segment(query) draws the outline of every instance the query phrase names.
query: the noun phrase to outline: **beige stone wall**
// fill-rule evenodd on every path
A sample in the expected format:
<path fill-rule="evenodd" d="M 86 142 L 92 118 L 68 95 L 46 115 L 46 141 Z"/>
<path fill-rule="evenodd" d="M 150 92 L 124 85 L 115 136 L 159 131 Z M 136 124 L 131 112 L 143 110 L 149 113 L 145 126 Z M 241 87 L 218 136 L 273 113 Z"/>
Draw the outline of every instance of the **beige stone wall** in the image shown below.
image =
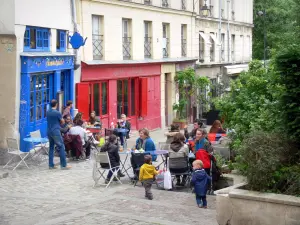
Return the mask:
<path fill-rule="evenodd" d="M 15 116 L 16 106 L 16 92 L 19 90 L 16 90 L 16 39 L 15 35 L 0 35 L 0 88 L 0 102 L 1 106 L 0 115 L 0 149 L 6 149 L 6 143 L 5 141 L 6 137 L 12 137 L 15 135 L 14 130 L 16 120 Z M 3 150 L 0 150 L 0 165 L 3 158 Z"/>

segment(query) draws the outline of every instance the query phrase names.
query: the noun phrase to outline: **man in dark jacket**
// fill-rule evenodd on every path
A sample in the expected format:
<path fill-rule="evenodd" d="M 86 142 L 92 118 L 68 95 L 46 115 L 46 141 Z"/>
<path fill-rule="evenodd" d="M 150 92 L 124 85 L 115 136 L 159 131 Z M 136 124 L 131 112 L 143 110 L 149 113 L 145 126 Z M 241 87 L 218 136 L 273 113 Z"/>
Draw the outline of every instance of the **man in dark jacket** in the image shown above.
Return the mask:
<path fill-rule="evenodd" d="M 203 125 L 203 123 L 198 119 L 197 118 L 194 122 L 194 127 L 192 131 L 190 132 L 189 133 L 186 125 L 184 128 L 184 134 L 187 140 L 188 139 L 190 138 L 195 139 L 196 135 L 196 133 L 197 129 L 201 128 Z"/>
<path fill-rule="evenodd" d="M 113 168 L 112 170 L 114 171 L 119 169 L 120 163 L 119 148 L 117 144 L 117 138 L 115 135 L 111 135 L 110 137 L 109 135 L 108 141 L 102 146 L 101 151 L 102 152 L 108 152 L 109 157 L 111 166 Z M 105 181 L 107 184 L 110 180 L 113 174 L 110 170 Z M 105 163 L 101 163 L 101 167 L 106 168 L 110 167 L 109 166 L 109 165 Z M 120 169 L 118 172 L 118 176 L 120 177 L 124 177 L 125 175 L 121 173 Z"/>

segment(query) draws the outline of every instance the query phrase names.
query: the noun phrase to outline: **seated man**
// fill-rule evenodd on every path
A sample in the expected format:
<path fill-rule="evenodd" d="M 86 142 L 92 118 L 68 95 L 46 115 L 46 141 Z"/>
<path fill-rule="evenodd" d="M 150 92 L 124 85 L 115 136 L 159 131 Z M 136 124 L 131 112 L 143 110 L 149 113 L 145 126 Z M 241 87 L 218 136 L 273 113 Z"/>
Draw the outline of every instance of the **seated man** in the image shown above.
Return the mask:
<path fill-rule="evenodd" d="M 131 128 L 131 124 L 126 119 L 126 115 L 124 114 L 122 114 L 120 119 L 117 124 L 117 128 L 123 128 L 128 130 L 128 132 L 126 133 L 120 132 L 116 132 L 116 134 L 119 138 L 120 137 L 121 144 L 123 147 L 124 143 L 124 137 L 129 138 L 129 133 Z"/>
<path fill-rule="evenodd" d="M 197 129 L 201 128 L 203 125 L 203 124 L 199 119 L 195 119 L 194 123 L 194 127 L 192 131 L 190 132 L 189 133 L 186 125 L 184 128 L 184 134 L 186 139 L 193 138 L 191 139 L 195 139 L 196 135 L 196 133 Z"/>
<path fill-rule="evenodd" d="M 90 158 L 90 154 L 91 146 L 89 142 L 88 141 L 87 135 L 85 130 L 82 128 L 83 122 L 82 120 L 78 120 L 76 126 L 70 128 L 69 134 L 74 135 L 79 135 L 81 139 L 83 148 L 87 149 L 86 150 L 86 159 L 89 160 Z"/>
<path fill-rule="evenodd" d="M 65 122 L 62 126 L 61 124 L 61 129 L 60 129 L 62 134 L 64 135 L 64 134 L 68 133 L 70 129 L 73 125 L 72 121 L 70 116 L 67 115 L 63 117 L 63 118 Z"/>
<path fill-rule="evenodd" d="M 100 117 L 96 116 L 96 112 L 94 111 L 92 111 L 90 115 L 89 121 L 88 124 L 96 127 L 102 127 L 102 123 L 101 122 Z"/>

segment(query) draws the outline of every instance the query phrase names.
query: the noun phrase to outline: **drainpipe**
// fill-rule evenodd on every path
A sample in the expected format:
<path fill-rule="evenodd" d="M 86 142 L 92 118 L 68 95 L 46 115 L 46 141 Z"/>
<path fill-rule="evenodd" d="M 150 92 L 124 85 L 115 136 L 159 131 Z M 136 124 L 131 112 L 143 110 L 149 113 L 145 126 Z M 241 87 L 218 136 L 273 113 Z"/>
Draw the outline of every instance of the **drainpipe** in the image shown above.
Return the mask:
<path fill-rule="evenodd" d="M 78 32 L 77 23 L 77 22 L 76 5 L 75 0 L 71 0 L 71 6 L 72 16 L 72 20 L 74 32 Z M 74 61 L 74 70 L 77 70 L 80 66 L 80 62 L 78 62 L 78 50 L 74 49 L 73 51 L 75 56 Z"/>
<path fill-rule="evenodd" d="M 230 0 L 227 0 L 227 18 L 228 22 L 227 25 L 227 29 L 228 45 L 228 62 L 230 62 L 230 51 L 231 53 L 230 38 L 231 38 L 230 35 L 230 26 L 229 22 L 230 10 Z"/>
<path fill-rule="evenodd" d="M 221 50 L 221 37 L 222 21 L 222 17 L 221 19 L 222 15 L 222 0 L 219 0 L 219 62 L 221 62 L 221 53 L 222 55 Z"/>

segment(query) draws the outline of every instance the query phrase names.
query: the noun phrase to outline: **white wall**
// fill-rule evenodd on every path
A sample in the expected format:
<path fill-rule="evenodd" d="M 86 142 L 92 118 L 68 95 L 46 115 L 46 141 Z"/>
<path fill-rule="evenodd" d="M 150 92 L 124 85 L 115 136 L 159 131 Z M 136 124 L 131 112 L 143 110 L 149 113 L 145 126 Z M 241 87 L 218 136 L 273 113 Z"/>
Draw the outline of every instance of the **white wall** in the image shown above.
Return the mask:
<path fill-rule="evenodd" d="M 104 52 L 105 60 L 123 60 L 122 47 L 122 18 L 132 19 L 132 60 L 139 60 L 144 59 L 144 21 L 152 21 L 153 58 L 158 59 L 162 58 L 162 23 L 170 23 L 170 58 L 174 58 L 181 57 L 181 24 L 187 24 L 187 42 L 188 49 L 187 54 L 188 58 L 193 56 L 191 44 L 195 45 L 198 43 L 194 42 L 191 30 L 193 29 L 191 23 L 194 23 L 190 12 L 168 10 L 168 12 L 164 9 L 124 2 L 118 1 L 119 4 L 105 4 L 98 2 L 93 2 L 83 1 L 81 18 L 82 18 L 81 26 L 83 31 L 83 35 L 89 38 L 83 50 L 84 55 L 83 60 L 89 61 L 93 59 L 92 34 L 92 21 L 91 19 L 93 14 L 103 16 L 104 20 Z M 171 4 L 176 6 L 175 1 Z"/>
<path fill-rule="evenodd" d="M 0 0 L 0 34 L 14 34 L 15 15 L 15 1 L 13 0 Z"/>

